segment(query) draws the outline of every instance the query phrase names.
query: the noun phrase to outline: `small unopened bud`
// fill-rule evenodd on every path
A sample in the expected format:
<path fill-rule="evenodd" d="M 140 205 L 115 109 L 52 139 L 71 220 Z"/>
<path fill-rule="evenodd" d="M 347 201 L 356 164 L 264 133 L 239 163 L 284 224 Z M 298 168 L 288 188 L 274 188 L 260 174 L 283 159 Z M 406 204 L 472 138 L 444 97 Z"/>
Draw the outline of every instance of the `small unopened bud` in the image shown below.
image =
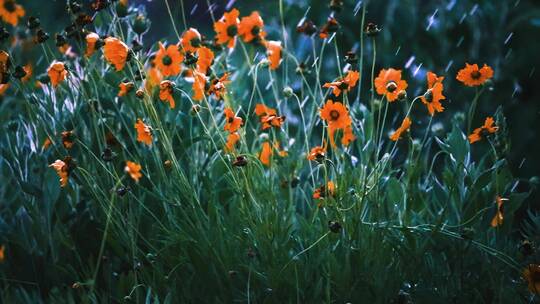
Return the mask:
<path fill-rule="evenodd" d="M 196 104 L 194 105 L 193 105 L 191 109 L 191 113 L 194 115 L 200 112 L 201 110 L 201 106 L 197 104 Z"/>
<path fill-rule="evenodd" d="M 330 231 L 334 233 L 338 233 L 340 232 L 342 228 L 341 224 L 337 221 L 329 221 L 328 223 L 328 227 Z"/>
<path fill-rule="evenodd" d="M 286 98 L 288 98 L 294 95 L 292 94 L 294 93 L 292 88 L 288 86 L 283 89 L 283 93 Z"/>
<path fill-rule="evenodd" d="M 135 94 L 137 98 L 142 99 L 143 99 L 145 94 L 144 91 L 145 90 L 139 89 L 138 89 Z"/>
<path fill-rule="evenodd" d="M 377 26 L 379 25 L 369 22 L 371 23 L 368 23 L 365 29 L 365 31 L 366 35 L 370 37 L 374 37 L 378 35 L 378 33 L 382 30 Z"/>
<path fill-rule="evenodd" d="M 165 160 L 163 164 L 166 169 L 168 170 L 172 168 L 172 164 L 171 160 Z"/>

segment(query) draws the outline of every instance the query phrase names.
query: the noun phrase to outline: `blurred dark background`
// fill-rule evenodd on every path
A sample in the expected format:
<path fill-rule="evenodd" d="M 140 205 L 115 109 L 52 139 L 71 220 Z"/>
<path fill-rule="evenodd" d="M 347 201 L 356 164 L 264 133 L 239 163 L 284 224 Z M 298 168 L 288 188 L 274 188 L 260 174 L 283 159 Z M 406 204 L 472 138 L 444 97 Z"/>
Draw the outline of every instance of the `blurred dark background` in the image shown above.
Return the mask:
<path fill-rule="evenodd" d="M 432 1 L 392 0 L 360 1 L 345 0 L 342 11 L 334 14 L 341 26 L 336 38 L 343 54 L 348 50 L 358 48 L 361 31 L 362 6 L 367 4 L 366 21 L 378 24 L 383 30 L 377 40 L 377 69 L 384 67 L 404 68 L 404 75 L 410 84 L 410 95 L 419 93 L 425 86 L 425 71 L 430 70 L 446 77 L 445 87 L 447 99 L 447 111 L 437 117 L 437 121 L 443 123 L 448 130 L 454 114 L 467 108 L 474 95 L 474 89 L 465 89 L 455 81 L 456 72 L 467 62 L 491 65 L 495 71 L 493 87 L 482 96 L 474 125 L 480 125 L 484 117 L 493 114 L 500 104 L 506 116 L 511 142 L 510 152 L 507 157 L 515 175 L 527 179 L 540 174 L 540 141 L 538 137 L 540 118 L 540 68 L 540 1 L 534 0 L 483 1 L 457 0 Z M 241 15 L 247 15 L 253 10 L 259 10 L 265 21 L 270 39 L 280 39 L 279 22 L 279 0 L 233 0 L 229 1 L 183 0 L 188 25 L 199 29 L 202 34 L 213 36 L 211 11 L 217 19 L 226 10 L 235 7 L 241 11 Z M 286 26 L 291 37 L 290 45 L 300 58 L 308 56 L 311 46 L 308 39 L 295 34 L 295 26 L 304 15 L 320 26 L 332 12 L 328 6 L 329 0 L 283 0 Z M 149 45 L 160 39 L 176 39 L 174 34 L 164 0 L 129 0 L 130 4 L 144 6 L 152 23 L 150 30 L 145 36 L 144 44 Z M 65 10 L 66 0 L 43 1 L 19 0 L 26 8 L 28 15 L 38 15 L 47 29 L 52 32 L 61 30 L 67 23 Z M 371 43 L 367 40 L 363 76 L 363 87 L 369 87 L 369 65 L 371 58 Z M 176 25 L 182 31 L 181 0 L 169 0 Z M 535 194 L 528 201 L 536 207 L 540 206 L 539 195 Z"/>

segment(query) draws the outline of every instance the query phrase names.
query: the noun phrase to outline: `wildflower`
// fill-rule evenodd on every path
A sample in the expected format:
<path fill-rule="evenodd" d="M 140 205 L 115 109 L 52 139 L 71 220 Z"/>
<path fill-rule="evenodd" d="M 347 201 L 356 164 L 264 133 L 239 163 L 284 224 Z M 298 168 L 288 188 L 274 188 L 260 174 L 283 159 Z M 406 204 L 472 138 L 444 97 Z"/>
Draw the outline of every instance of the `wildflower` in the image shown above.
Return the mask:
<path fill-rule="evenodd" d="M 151 127 L 147 125 L 139 118 L 135 124 L 135 128 L 137 131 L 137 141 L 141 142 L 151 147 L 153 138 L 152 135 L 152 131 Z"/>
<path fill-rule="evenodd" d="M 314 200 L 315 199 L 323 199 L 327 197 L 334 196 L 335 192 L 335 185 L 332 181 L 328 181 L 326 187 L 325 185 L 319 186 L 321 187 L 316 188 L 312 196 Z"/>
<path fill-rule="evenodd" d="M 181 64 L 185 58 L 179 50 L 177 45 L 169 45 L 166 49 L 162 42 L 158 42 L 159 48 L 157 52 L 153 61 L 154 65 L 161 73 L 165 77 L 178 75 L 181 71 Z"/>
<path fill-rule="evenodd" d="M 368 37 L 374 37 L 378 35 L 381 30 L 378 26 L 378 25 L 371 22 L 369 22 L 366 26 L 366 27 L 364 31 Z"/>
<path fill-rule="evenodd" d="M 160 84 L 163 78 L 163 76 L 159 69 L 154 66 L 147 70 L 145 82 L 145 87 L 148 92 L 151 92 L 154 87 Z"/>
<path fill-rule="evenodd" d="M 224 130 L 230 132 L 228 133 L 233 133 L 235 132 L 242 126 L 243 122 L 242 118 L 238 117 L 236 117 L 234 111 L 230 108 L 228 107 L 224 109 L 224 111 L 226 122 L 224 128 Z"/>
<path fill-rule="evenodd" d="M 298 33 L 302 33 L 308 36 L 310 36 L 317 32 L 317 29 L 315 25 L 312 20 L 306 20 L 304 18 L 296 28 L 296 30 Z"/>
<path fill-rule="evenodd" d="M 272 127 L 280 128 L 285 120 L 285 116 L 278 116 L 276 110 L 267 106 L 263 104 L 257 104 L 254 111 L 256 115 L 260 117 L 260 121 L 262 125 L 262 130 L 268 129 Z"/>
<path fill-rule="evenodd" d="M 271 158 L 273 151 L 271 144 L 269 142 L 265 142 L 262 144 L 262 148 L 261 151 L 259 155 L 259 159 L 263 165 L 270 166 Z"/>
<path fill-rule="evenodd" d="M 19 19 L 25 15 L 25 11 L 23 7 L 15 2 L 15 0 L 0 0 L 0 16 L 3 21 L 13 26 L 17 26 Z"/>
<path fill-rule="evenodd" d="M 266 35 L 263 29 L 264 25 L 264 21 L 263 20 L 257 11 L 253 11 L 249 16 L 242 17 L 238 27 L 238 34 L 242 37 L 244 42 L 248 43 L 254 41 L 259 41 L 263 40 Z"/>
<path fill-rule="evenodd" d="M 193 100 L 198 101 L 202 100 L 204 97 L 205 88 L 206 84 L 206 77 L 204 74 L 194 70 L 193 74 L 194 78 L 194 82 L 192 86 L 193 92 L 193 97 L 192 95 Z"/>
<path fill-rule="evenodd" d="M 75 166 L 74 162 L 70 156 L 66 156 L 63 161 L 58 159 L 53 163 L 48 166 L 52 167 L 57 173 L 60 179 L 60 185 L 61 187 L 65 187 L 68 183 L 69 174 Z"/>
<path fill-rule="evenodd" d="M 346 92 L 351 88 L 355 87 L 359 79 L 359 73 L 360 72 L 356 71 L 349 70 L 346 76 L 340 80 L 339 80 L 335 82 L 326 83 L 322 86 L 325 88 L 332 88 L 333 91 L 332 91 L 335 96 L 340 96 L 341 92 Z"/>
<path fill-rule="evenodd" d="M 432 116 L 437 112 L 443 112 L 444 108 L 441 104 L 440 101 L 445 99 L 445 96 L 442 94 L 443 88 L 442 80 L 443 82 L 444 77 L 439 77 L 435 74 L 431 72 L 428 72 L 427 75 L 428 88 L 424 95 L 420 97 L 421 101 L 425 104 L 431 116 Z"/>
<path fill-rule="evenodd" d="M 337 31 L 339 28 L 339 24 L 337 20 L 333 17 L 329 17 L 327 21 L 323 26 L 319 32 L 319 37 L 323 39 L 328 38 L 329 34 L 329 33 L 333 33 Z"/>
<path fill-rule="evenodd" d="M 480 69 L 477 64 L 471 64 L 466 63 L 466 66 L 457 73 L 456 79 L 458 80 L 467 86 L 473 87 L 474 86 L 479 86 L 485 83 L 489 79 L 493 77 L 493 69 L 486 64 Z"/>
<path fill-rule="evenodd" d="M 485 120 L 484 125 L 474 130 L 473 133 L 468 136 L 469 141 L 471 144 L 481 140 L 484 136 L 495 133 L 498 131 L 499 127 L 494 125 L 494 119 L 491 117 L 487 117 Z"/>
<path fill-rule="evenodd" d="M 53 86 L 55 88 L 62 82 L 64 81 L 68 73 L 63 62 L 55 61 L 53 61 L 49 67 L 48 70 L 48 75 Z"/>
<path fill-rule="evenodd" d="M 214 95 L 216 99 L 221 100 L 226 92 L 226 88 L 225 84 L 229 82 L 228 77 L 228 73 L 224 73 L 220 78 L 213 78 L 210 83 L 210 85 L 208 91 L 207 90 L 208 95 Z"/>
<path fill-rule="evenodd" d="M 211 66 L 214 59 L 214 54 L 209 48 L 202 46 L 197 51 L 197 57 L 198 55 L 197 63 L 197 69 L 200 73 L 207 74 L 209 67 Z"/>
<path fill-rule="evenodd" d="M 353 141 L 356 139 L 355 134 L 354 136 L 352 125 L 348 125 L 344 130 L 343 135 L 341 141 L 342 145 L 347 146 Z"/>
<path fill-rule="evenodd" d="M 73 147 L 74 143 L 74 132 L 72 131 L 63 131 L 61 134 L 62 142 L 63 146 L 67 149 L 71 149 Z"/>
<path fill-rule="evenodd" d="M 320 115 L 322 119 L 328 123 L 328 127 L 333 130 L 338 129 L 344 129 L 352 123 L 349 113 L 346 107 L 342 103 L 338 102 L 333 102 L 332 100 L 328 100 L 324 106 L 320 110 Z"/>
<path fill-rule="evenodd" d="M 121 82 L 119 85 L 119 91 L 117 95 L 119 97 L 125 96 L 126 95 L 131 91 L 133 90 L 135 85 L 134 84 L 133 82 Z"/>
<path fill-rule="evenodd" d="M 269 60 L 270 64 L 269 66 L 271 70 L 274 70 L 278 68 L 281 62 L 281 55 L 282 49 L 281 42 L 279 41 L 267 41 L 266 44 L 268 60 Z"/>
<path fill-rule="evenodd" d="M 385 95 L 388 101 L 392 102 L 398 99 L 398 96 L 401 91 L 407 89 L 408 85 L 406 81 L 401 79 L 401 70 L 396 70 L 392 68 L 388 69 L 382 69 L 377 77 L 374 81 L 377 93 L 380 95 Z"/>
<path fill-rule="evenodd" d="M 10 55 L 6 52 L 2 50 L 0 52 L 0 83 L 3 84 L 7 84 L 10 78 L 9 69 L 11 65 L 11 59 Z"/>
<path fill-rule="evenodd" d="M 201 46 L 201 42 L 202 38 L 200 34 L 197 29 L 191 28 L 190 28 L 182 35 L 181 40 L 181 44 L 183 48 L 184 52 L 188 52 L 195 53 L 197 49 Z"/>
<path fill-rule="evenodd" d="M 175 108 L 175 101 L 173 97 L 174 83 L 168 80 L 165 80 L 160 83 L 160 89 L 159 96 L 160 100 L 164 101 L 168 101 L 171 109 Z"/>
<path fill-rule="evenodd" d="M 522 274 L 524 279 L 527 281 L 529 291 L 536 294 L 540 294 L 540 265 L 536 264 L 529 264 L 524 270 Z"/>
<path fill-rule="evenodd" d="M 235 132 L 234 133 L 230 133 L 228 136 L 227 141 L 224 148 L 225 152 L 229 152 L 227 153 L 234 152 L 236 143 L 240 140 L 240 136 L 239 133 Z"/>
<path fill-rule="evenodd" d="M 98 42 L 100 39 L 99 35 L 93 32 L 89 33 L 85 36 L 86 44 L 85 56 L 88 57 L 92 56 L 93 54 L 97 49 L 99 45 L 98 46 Z"/>
<path fill-rule="evenodd" d="M 139 182 L 139 180 L 142 176 L 141 169 L 141 165 L 137 163 L 130 161 L 126 161 L 126 164 L 124 170 L 135 182 Z"/>
<path fill-rule="evenodd" d="M 409 130 L 412 122 L 411 121 L 409 117 L 405 117 L 405 118 L 402 122 L 400 127 L 390 136 L 390 138 L 392 141 L 396 141 L 400 139 L 403 134 Z"/>
<path fill-rule="evenodd" d="M 135 18 L 133 22 L 132 27 L 134 32 L 140 35 L 147 31 L 149 27 L 149 22 L 146 17 L 142 14 L 138 14 Z"/>
<path fill-rule="evenodd" d="M 316 161 L 320 161 L 325 158 L 326 154 L 326 147 L 324 146 L 317 146 L 312 148 L 307 156 L 307 159 L 313 161 L 318 160 Z"/>
<path fill-rule="evenodd" d="M 235 38 L 238 32 L 238 27 L 240 22 L 238 17 L 240 13 L 237 9 L 233 9 L 229 12 L 225 12 L 223 16 L 219 20 L 214 23 L 214 29 L 216 32 L 216 42 L 219 44 L 227 44 L 227 48 L 234 48 L 235 42 Z"/>
<path fill-rule="evenodd" d="M 3 263 L 5 259 L 5 246 L 3 245 L 1 246 L 0 247 L 0 263 Z"/>
<path fill-rule="evenodd" d="M 115 70 L 119 71 L 123 70 L 129 55 L 129 49 L 127 45 L 123 42 L 116 38 L 112 37 L 106 38 L 103 50 L 105 59 L 110 63 L 115 66 Z"/>
<path fill-rule="evenodd" d="M 495 227 L 499 226 L 503 224 L 504 216 L 503 217 L 504 208 L 503 204 L 507 199 L 497 196 L 496 199 L 497 209 L 496 213 L 491 222 L 491 226 L 494 227 Z"/>

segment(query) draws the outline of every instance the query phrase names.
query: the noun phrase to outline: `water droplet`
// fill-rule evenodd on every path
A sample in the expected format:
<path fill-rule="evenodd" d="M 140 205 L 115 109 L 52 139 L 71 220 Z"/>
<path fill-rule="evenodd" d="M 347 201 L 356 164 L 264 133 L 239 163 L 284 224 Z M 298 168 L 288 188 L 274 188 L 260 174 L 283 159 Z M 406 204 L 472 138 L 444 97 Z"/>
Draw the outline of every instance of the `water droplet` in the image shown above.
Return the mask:
<path fill-rule="evenodd" d="M 513 36 L 513 32 L 511 32 L 507 37 L 504 42 L 505 45 L 508 44 L 508 43 L 512 37 Z"/>
<path fill-rule="evenodd" d="M 414 61 L 415 60 L 415 56 L 414 55 L 410 57 L 405 64 L 405 68 L 408 69 Z"/>

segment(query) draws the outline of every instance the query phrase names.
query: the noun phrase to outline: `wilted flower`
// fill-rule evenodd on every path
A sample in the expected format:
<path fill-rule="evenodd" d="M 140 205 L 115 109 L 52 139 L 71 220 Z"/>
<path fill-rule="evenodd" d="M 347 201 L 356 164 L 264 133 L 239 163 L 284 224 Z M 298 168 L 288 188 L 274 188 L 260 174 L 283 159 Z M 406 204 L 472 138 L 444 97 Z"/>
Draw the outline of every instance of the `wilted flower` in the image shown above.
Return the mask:
<path fill-rule="evenodd" d="M 403 133 L 408 132 L 412 123 L 409 117 L 405 117 L 405 118 L 402 122 L 400 127 L 390 136 L 390 138 L 392 141 L 396 141 L 398 140 L 402 137 Z"/>

